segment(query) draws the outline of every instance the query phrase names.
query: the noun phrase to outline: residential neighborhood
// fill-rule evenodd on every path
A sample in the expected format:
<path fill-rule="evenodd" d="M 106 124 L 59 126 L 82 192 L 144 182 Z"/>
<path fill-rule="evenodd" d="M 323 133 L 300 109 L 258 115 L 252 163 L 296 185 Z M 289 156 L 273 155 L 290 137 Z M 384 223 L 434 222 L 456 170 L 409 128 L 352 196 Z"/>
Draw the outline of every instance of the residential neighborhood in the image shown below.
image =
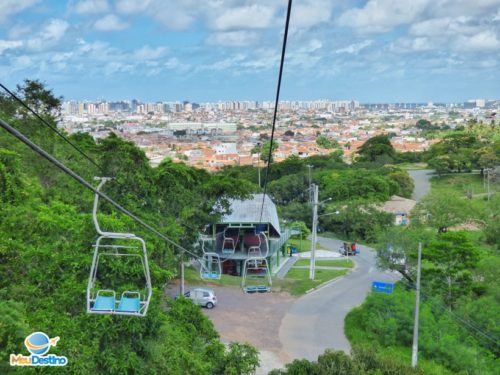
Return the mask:
<path fill-rule="evenodd" d="M 105 137 L 112 132 L 125 139 L 132 141 L 144 151 L 154 167 L 166 158 L 210 171 L 216 171 L 231 165 L 250 165 L 258 167 L 262 164 L 258 149 L 271 135 L 272 102 L 238 101 L 199 104 L 187 102 L 165 103 L 143 103 L 134 100 L 130 102 L 65 102 L 63 106 L 63 118 L 60 126 L 70 133 L 87 132 L 97 139 Z M 462 127 L 472 120 L 488 123 L 494 120 L 494 113 L 500 105 L 499 101 L 474 100 L 456 104 L 423 103 L 363 104 L 353 100 L 336 101 L 323 100 L 307 102 L 281 102 L 274 137 L 278 145 L 273 158 L 277 163 L 292 155 L 302 158 L 317 155 L 327 155 L 339 149 L 345 161 L 350 162 L 358 149 L 366 140 L 377 135 L 388 134 L 395 149 L 402 152 L 422 152 L 440 140 L 416 125 L 418 120 L 425 120 L 444 128 L 453 129 Z M 320 137 L 335 141 L 334 145 L 327 148 L 316 140 Z"/>

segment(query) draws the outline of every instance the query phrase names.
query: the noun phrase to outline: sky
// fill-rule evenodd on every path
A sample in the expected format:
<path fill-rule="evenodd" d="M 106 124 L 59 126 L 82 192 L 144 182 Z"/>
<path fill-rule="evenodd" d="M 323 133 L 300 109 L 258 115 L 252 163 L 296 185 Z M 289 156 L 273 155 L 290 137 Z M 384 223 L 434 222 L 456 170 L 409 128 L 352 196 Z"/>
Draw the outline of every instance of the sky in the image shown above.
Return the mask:
<path fill-rule="evenodd" d="M 145 101 L 188 100 L 194 102 L 229 100 L 273 100 L 275 95 L 285 20 L 287 0 L 0 0 L 0 82 L 12 89 L 25 79 L 38 79 L 67 100 L 118 100 L 135 98 Z M 500 0 L 294 0 L 282 84 L 282 100 L 357 100 L 363 103 L 398 102 L 460 102 L 474 98 L 500 99 Z"/>

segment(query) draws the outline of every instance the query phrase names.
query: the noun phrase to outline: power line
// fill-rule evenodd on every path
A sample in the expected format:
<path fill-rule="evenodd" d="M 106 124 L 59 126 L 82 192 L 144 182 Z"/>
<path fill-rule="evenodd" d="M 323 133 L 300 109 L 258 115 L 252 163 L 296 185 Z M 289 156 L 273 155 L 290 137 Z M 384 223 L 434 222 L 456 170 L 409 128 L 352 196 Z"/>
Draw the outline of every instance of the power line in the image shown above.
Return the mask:
<path fill-rule="evenodd" d="M 446 306 L 439 302 L 434 299 L 433 296 L 425 292 L 421 288 L 421 294 L 432 304 L 449 313 L 451 317 L 459 322 L 475 331 L 492 342 L 498 346 L 500 341 L 494 337 L 490 332 L 485 332 L 481 327 L 480 329 L 478 324 L 472 321 L 463 318 L 451 310 Z M 410 282 L 405 279 L 401 279 L 399 280 L 408 287 L 415 290 L 415 284 Z"/>
<path fill-rule="evenodd" d="M 265 176 L 263 194 L 262 203 L 259 222 L 261 222 L 264 208 L 266 192 L 267 192 L 267 186 L 270 166 L 271 164 L 272 152 L 277 113 L 278 108 L 282 77 L 285 55 L 288 33 L 291 10 L 292 4 L 292 0 L 288 0 L 288 4 L 285 27 L 282 49 L 277 87 L 275 103 L 272 126 L 270 142 L 267 164 L 266 172 Z"/>
<path fill-rule="evenodd" d="M 465 326 L 467 326 L 463 328 L 469 328 L 473 330 L 489 340 L 499 347 L 500 341 L 490 333 L 483 330 L 476 322 L 469 320 L 465 319 L 449 309 L 448 307 L 437 301 L 432 296 L 425 292 L 421 288 L 421 294 L 432 304 L 449 313 L 453 319 Z M 395 276 L 391 274 L 386 274 L 390 277 L 394 278 L 394 281 L 399 281 L 411 289 L 415 289 L 415 283 L 410 283 L 407 279 L 401 278 L 395 279 Z M 356 259 L 362 261 L 369 265 L 371 265 L 368 261 L 360 257 Z"/>
<path fill-rule="evenodd" d="M 62 133 L 55 127 L 50 124 L 44 119 L 34 110 L 30 107 L 21 99 L 4 85 L 0 82 L 0 87 L 4 90 L 13 98 L 18 102 L 30 112 L 45 125 L 53 131 L 67 143 L 70 145 L 85 158 L 100 170 L 103 171 L 103 170 L 93 159 L 88 156 L 77 146 L 73 143 Z"/>
<path fill-rule="evenodd" d="M 0 86 L 11 96 L 29 111 L 35 115 L 41 122 L 59 135 L 60 137 L 74 148 L 88 160 L 103 172 L 104 172 L 103 168 L 93 161 L 93 159 L 88 156 L 59 131 L 51 125 L 44 119 L 40 115 L 21 99 L 17 96 L 1 83 L 0 82 Z M 186 223 L 179 224 L 193 230 L 199 230 L 194 228 Z M 122 188 L 127 189 L 124 185 L 117 185 Z"/>
<path fill-rule="evenodd" d="M 183 252 L 185 252 L 197 259 L 200 257 L 181 246 L 169 238 L 164 235 L 154 228 L 132 213 L 116 202 L 105 194 L 99 191 L 84 179 L 67 167 L 61 162 L 34 143 L 4 120 L 0 119 L 0 126 L 4 128 L 8 132 L 29 147 L 34 151 L 63 171 L 85 187 L 110 203 L 119 211 L 128 216 L 148 230 Z"/>

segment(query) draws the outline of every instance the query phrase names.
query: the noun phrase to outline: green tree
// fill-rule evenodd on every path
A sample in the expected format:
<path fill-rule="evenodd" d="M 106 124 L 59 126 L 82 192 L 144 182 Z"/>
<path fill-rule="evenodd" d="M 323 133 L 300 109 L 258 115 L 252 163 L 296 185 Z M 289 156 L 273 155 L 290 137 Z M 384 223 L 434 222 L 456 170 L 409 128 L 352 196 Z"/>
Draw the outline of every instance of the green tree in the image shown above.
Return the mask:
<path fill-rule="evenodd" d="M 334 149 L 339 147 L 339 143 L 334 139 L 328 138 L 324 136 L 319 136 L 316 138 L 316 142 L 319 147 L 327 149 Z"/>
<path fill-rule="evenodd" d="M 451 158 L 447 155 L 439 155 L 429 160 L 428 163 L 429 167 L 434 169 L 438 174 L 439 178 L 440 177 L 445 173 L 449 172 L 452 168 L 452 162 Z"/>
<path fill-rule="evenodd" d="M 228 349 L 225 355 L 223 365 L 217 372 L 221 374 L 234 375 L 249 375 L 254 374 L 256 369 L 260 363 L 258 355 L 259 353 L 255 348 L 250 345 L 233 342 L 229 344 Z"/>
<path fill-rule="evenodd" d="M 471 217 L 478 217 L 478 213 L 475 212 L 475 207 L 470 205 L 462 196 L 454 192 L 432 192 L 426 196 L 417 204 L 415 218 L 419 221 L 427 224 L 437 229 L 443 227 L 448 227 L 465 222 Z"/>
<path fill-rule="evenodd" d="M 425 119 L 419 119 L 416 123 L 416 127 L 423 130 L 429 130 L 433 129 L 432 123 L 429 121 Z"/>
<path fill-rule="evenodd" d="M 391 159 L 395 159 L 396 153 L 387 135 L 379 135 L 369 139 L 359 148 L 357 152 L 359 156 L 359 161 L 369 161 L 374 162 L 379 158 L 385 156 Z"/>
<path fill-rule="evenodd" d="M 473 269 L 477 266 L 479 259 L 479 255 L 478 251 L 468 239 L 464 233 L 458 232 L 447 232 L 430 241 L 428 245 L 424 247 L 423 254 L 423 275 L 424 285 L 431 287 L 435 292 L 436 295 L 442 295 L 446 304 L 450 307 L 454 306 L 458 298 L 471 292 L 473 283 Z"/>
<path fill-rule="evenodd" d="M 260 148 L 260 160 L 261 160 L 267 163 L 269 158 L 269 153 L 271 146 L 271 142 L 269 141 L 265 141 Z M 279 145 L 276 141 L 273 141 L 272 148 L 270 163 L 271 162 L 273 161 L 273 153 L 278 149 Z"/>
<path fill-rule="evenodd" d="M 397 171 L 391 172 L 388 176 L 389 178 L 397 183 L 399 187 L 398 195 L 403 196 L 401 197 L 411 198 L 415 186 L 413 178 L 405 171 L 399 170 L 395 170 Z"/>

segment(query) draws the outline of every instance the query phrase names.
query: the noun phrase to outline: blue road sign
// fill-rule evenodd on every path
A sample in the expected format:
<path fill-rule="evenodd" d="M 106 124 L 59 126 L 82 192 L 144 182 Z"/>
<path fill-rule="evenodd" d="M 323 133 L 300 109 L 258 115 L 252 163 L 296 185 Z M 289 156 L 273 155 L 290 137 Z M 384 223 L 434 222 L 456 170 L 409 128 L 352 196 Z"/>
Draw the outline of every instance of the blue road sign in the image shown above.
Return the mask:
<path fill-rule="evenodd" d="M 393 292 L 394 288 L 394 283 L 390 283 L 380 282 L 375 281 L 373 282 L 372 283 L 372 290 L 379 293 L 385 293 L 390 294 Z"/>

